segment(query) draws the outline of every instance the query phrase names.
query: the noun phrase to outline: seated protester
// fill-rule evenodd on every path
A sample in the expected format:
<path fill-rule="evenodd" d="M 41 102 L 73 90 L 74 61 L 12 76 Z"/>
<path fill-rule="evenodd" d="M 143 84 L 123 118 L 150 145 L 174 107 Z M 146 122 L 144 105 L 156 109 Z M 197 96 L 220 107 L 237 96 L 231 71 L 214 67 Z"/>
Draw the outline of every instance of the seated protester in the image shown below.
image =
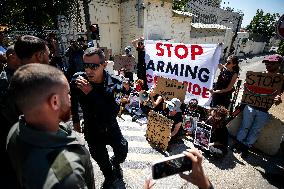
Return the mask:
<path fill-rule="evenodd" d="M 183 133 L 183 130 L 181 126 L 183 121 L 183 114 L 180 108 L 181 107 L 181 103 L 179 99 L 175 98 L 174 98 L 170 101 L 166 101 L 166 107 L 168 108 L 169 112 L 167 117 L 172 120 L 174 121 L 174 123 L 171 130 L 171 138 L 169 142 L 169 145 L 182 142 L 181 137 Z"/>
<path fill-rule="evenodd" d="M 227 152 L 228 140 L 228 131 L 226 125 L 224 125 L 224 122 L 228 114 L 228 110 L 225 107 L 221 106 L 216 106 L 216 107 L 212 109 L 210 113 L 211 113 L 210 117 L 205 121 L 205 123 L 211 126 L 212 126 L 211 139 L 210 138 L 209 148 L 210 154 L 211 152 L 213 156 L 220 157 L 224 156 Z"/>
<path fill-rule="evenodd" d="M 188 107 L 186 111 L 184 112 L 187 113 L 189 111 L 193 112 L 198 113 L 200 117 L 199 118 L 200 121 L 204 121 L 207 120 L 208 116 L 207 114 L 207 110 L 204 108 L 198 105 L 198 100 L 196 99 L 191 99 L 188 104 Z"/>
<path fill-rule="evenodd" d="M 163 114 L 164 105 L 163 107 L 164 100 L 162 96 L 158 94 L 156 94 L 155 90 L 152 90 L 149 94 L 149 99 L 151 103 L 150 105 L 151 110 L 155 111 L 155 112 Z"/>
<path fill-rule="evenodd" d="M 135 82 L 135 88 L 136 92 L 139 92 L 143 90 L 144 86 L 144 81 L 141 79 L 137 79 Z"/>
<path fill-rule="evenodd" d="M 126 109 L 126 105 L 130 103 L 130 96 L 134 91 L 134 90 L 131 86 L 130 82 L 128 78 L 126 78 L 123 80 L 123 84 L 121 92 L 121 97 L 120 104 L 121 108 L 120 111 L 122 111 L 118 114 L 122 115 L 121 114 L 125 107 Z"/>
<path fill-rule="evenodd" d="M 125 76 L 125 70 L 126 72 L 125 68 L 120 68 L 122 69 L 118 70 L 118 74 L 119 80 L 123 81 L 126 77 Z"/>

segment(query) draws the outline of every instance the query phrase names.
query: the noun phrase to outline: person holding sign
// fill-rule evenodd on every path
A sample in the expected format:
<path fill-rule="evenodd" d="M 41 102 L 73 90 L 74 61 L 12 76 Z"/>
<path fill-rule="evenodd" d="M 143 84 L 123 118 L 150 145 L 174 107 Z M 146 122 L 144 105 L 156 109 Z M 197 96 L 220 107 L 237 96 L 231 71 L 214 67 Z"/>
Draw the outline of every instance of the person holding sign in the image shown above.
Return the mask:
<path fill-rule="evenodd" d="M 217 81 L 214 86 L 213 89 L 209 90 L 211 92 L 212 96 L 211 107 L 214 107 L 218 105 L 221 105 L 227 108 L 229 107 L 231 96 L 232 98 L 233 88 L 234 85 L 237 80 L 239 73 L 239 62 L 237 57 L 235 56 L 229 56 L 225 65 L 219 64 L 218 66 L 221 71 Z"/>
<path fill-rule="evenodd" d="M 222 157 L 227 153 L 228 139 L 228 131 L 226 126 L 224 122 L 228 114 L 228 110 L 225 107 L 221 106 L 216 106 L 218 107 L 212 109 L 210 112 L 210 117 L 204 122 L 207 124 L 211 126 L 212 126 L 211 136 L 209 146 L 209 151 L 213 156 L 218 157 Z"/>
<path fill-rule="evenodd" d="M 164 101 L 166 102 L 166 106 L 169 110 L 168 118 L 174 121 L 174 123 L 171 130 L 171 139 L 169 142 L 169 144 L 173 144 L 181 142 L 180 138 L 182 135 L 182 130 L 183 130 L 181 126 L 183 121 L 183 116 L 181 108 L 180 108 L 182 103 L 181 103 L 179 99 L 175 98 L 174 98 L 170 101 Z"/>
<path fill-rule="evenodd" d="M 152 106 L 152 108 L 154 111 L 159 113 L 163 111 L 164 108 L 163 107 L 164 100 L 163 97 L 155 92 L 155 89 L 154 89 L 150 92 L 149 97 L 150 101 Z"/>
<path fill-rule="evenodd" d="M 138 79 L 142 79 L 144 82 L 144 87 L 147 91 L 148 90 L 146 74 L 145 54 L 145 52 L 144 39 L 145 38 L 141 37 L 137 39 L 134 39 L 132 42 L 132 44 L 136 49 L 138 53 L 138 58 L 137 71 L 137 75 Z"/>
<path fill-rule="evenodd" d="M 243 117 L 242 124 L 238 132 L 237 136 L 237 140 L 238 142 L 233 145 L 232 148 L 233 151 L 241 151 L 242 153 L 242 157 L 246 157 L 248 155 L 248 151 L 256 141 L 261 130 L 268 122 L 270 118 L 269 115 L 268 111 L 270 108 L 270 106 L 266 107 L 261 107 L 249 105 L 246 105 L 243 111 Z M 271 55 L 267 57 L 261 62 L 265 63 L 266 69 L 268 74 L 272 74 L 276 77 L 280 70 L 280 66 L 283 60 L 283 58 L 279 55 Z M 275 96 L 274 100 L 274 104 L 278 105 L 282 102 L 281 98 L 281 94 L 277 93 L 279 94 Z M 283 92 L 283 77 L 281 77 L 282 86 L 281 93 Z M 257 85 L 260 85 L 260 79 Z M 259 94 L 258 95 L 258 96 L 262 94 L 266 95 L 263 93 Z M 260 78 L 261 80 L 261 77 L 257 77 Z"/>

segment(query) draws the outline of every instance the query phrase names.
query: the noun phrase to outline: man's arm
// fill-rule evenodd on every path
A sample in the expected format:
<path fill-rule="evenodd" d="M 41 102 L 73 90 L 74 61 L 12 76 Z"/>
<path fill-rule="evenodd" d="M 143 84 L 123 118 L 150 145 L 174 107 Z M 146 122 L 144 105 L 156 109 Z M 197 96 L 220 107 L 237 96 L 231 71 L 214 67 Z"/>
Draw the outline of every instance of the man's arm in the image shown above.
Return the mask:
<path fill-rule="evenodd" d="M 81 132 L 80 120 L 78 111 L 79 107 L 78 90 L 75 84 L 76 83 L 72 83 L 70 84 L 71 96 L 71 109 L 73 125 L 74 130 L 78 132 Z"/>
<path fill-rule="evenodd" d="M 182 122 L 177 123 L 174 127 L 175 127 L 173 132 L 171 133 L 171 137 L 175 136 L 178 132 L 181 126 Z"/>

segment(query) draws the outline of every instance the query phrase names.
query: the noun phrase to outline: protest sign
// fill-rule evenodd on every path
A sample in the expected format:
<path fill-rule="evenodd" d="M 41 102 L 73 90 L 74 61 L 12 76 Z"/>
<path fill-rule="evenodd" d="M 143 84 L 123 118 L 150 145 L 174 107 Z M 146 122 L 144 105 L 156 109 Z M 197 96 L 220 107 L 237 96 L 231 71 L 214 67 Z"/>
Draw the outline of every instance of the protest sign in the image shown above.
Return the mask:
<path fill-rule="evenodd" d="M 127 71 L 134 72 L 135 65 L 136 65 L 134 56 L 130 55 L 132 56 L 124 55 L 117 55 L 115 56 L 114 57 L 114 69 L 117 70 L 122 69 L 120 68 L 125 68 Z"/>
<path fill-rule="evenodd" d="M 148 118 L 148 122 L 147 126 L 146 135 L 147 140 L 157 147 L 163 151 L 164 151 L 167 149 L 171 134 L 171 129 L 174 122 L 171 120 L 153 111 L 152 110 L 149 114 Z"/>
<path fill-rule="evenodd" d="M 197 122 L 199 121 L 200 114 L 195 112 L 190 111 L 186 111 L 188 112 L 183 116 L 183 121 L 182 125 L 185 131 L 189 132 L 189 134 L 195 133 L 194 132 L 197 126 Z"/>
<path fill-rule="evenodd" d="M 171 79 L 176 79 L 180 82 L 187 84 L 187 90 L 185 100 L 186 104 L 190 99 L 196 98 L 199 102 L 199 105 L 209 105 L 210 94 L 209 89 L 212 89 L 213 82 L 219 61 L 221 53 L 221 46 L 216 44 L 190 44 L 174 43 L 157 41 L 145 40 L 145 60 L 147 81 L 149 88 L 157 81 L 157 77 L 160 76 Z"/>
<path fill-rule="evenodd" d="M 244 90 L 242 98 L 242 103 L 254 106 L 263 108 L 268 109 L 274 104 L 274 99 L 276 95 L 281 93 L 281 91 L 283 83 L 283 75 L 279 74 L 273 74 L 257 72 L 253 72 L 249 71 L 246 76 L 246 82 L 244 85 Z"/>
<path fill-rule="evenodd" d="M 156 93 L 161 95 L 166 100 L 170 100 L 173 98 L 177 98 L 182 102 L 184 102 L 187 86 L 187 84 L 185 83 L 179 82 L 176 80 L 169 79 L 161 77 L 158 77 L 157 81 L 157 85 L 154 90 L 155 90 Z"/>
<path fill-rule="evenodd" d="M 282 101 L 279 105 L 274 105 L 269 109 L 269 113 L 283 122 L 284 122 L 284 113 L 283 115 L 284 109 L 284 95 L 283 93 L 281 97 Z"/>
<path fill-rule="evenodd" d="M 209 148 L 209 146 L 211 135 L 212 126 L 206 124 L 202 122 L 197 122 L 197 124 L 195 132 L 194 144 L 201 146 L 203 148 L 208 150 Z"/>

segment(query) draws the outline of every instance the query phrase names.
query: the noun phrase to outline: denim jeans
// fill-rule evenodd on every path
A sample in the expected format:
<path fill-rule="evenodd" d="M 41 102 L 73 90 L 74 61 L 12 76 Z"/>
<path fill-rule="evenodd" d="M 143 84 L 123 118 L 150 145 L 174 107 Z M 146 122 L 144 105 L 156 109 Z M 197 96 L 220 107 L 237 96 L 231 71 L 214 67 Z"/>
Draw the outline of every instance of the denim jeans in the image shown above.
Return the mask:
<path fill-rule="evenodd" d="M 238 132 L 237 136 L 237 140 L 247 146 L 250 147 L 254 144 L 257 139 L 259 134 L 261 130 L 268 122 L 270 118 L 269 114 L 266 112 L 261 111 L 256 109 L 255 108 L 248 105 L 246 105 L 243 111 L 243 117 L 242 124 Z"/>

